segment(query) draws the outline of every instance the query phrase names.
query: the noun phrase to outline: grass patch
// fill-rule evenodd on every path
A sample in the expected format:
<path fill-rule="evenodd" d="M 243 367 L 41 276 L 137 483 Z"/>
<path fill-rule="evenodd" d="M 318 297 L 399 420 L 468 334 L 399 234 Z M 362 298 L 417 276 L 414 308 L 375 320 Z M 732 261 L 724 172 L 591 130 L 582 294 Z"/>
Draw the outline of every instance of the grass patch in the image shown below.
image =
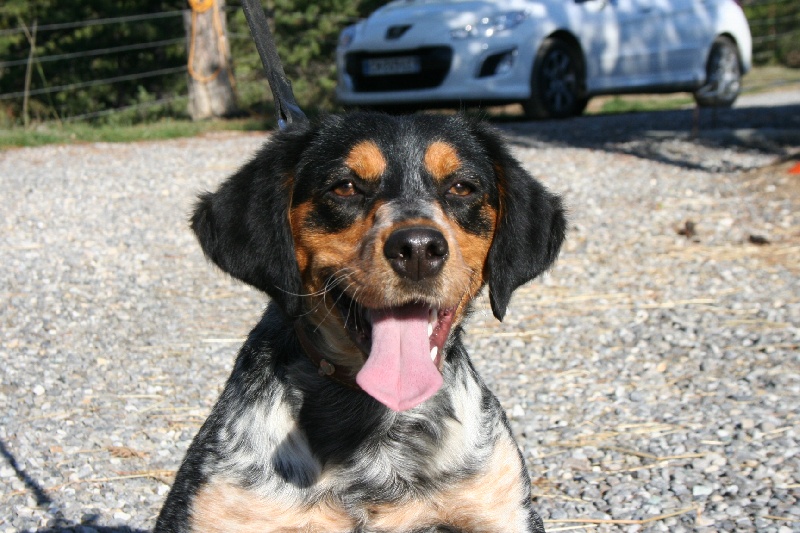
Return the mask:
<path fill-rule="evenodd" d="M 27 130 L 21 127 L 0 130 L 0 149 L 6 148 L 55 144 L 89 142 L 130 142 L 160 140 L 190 137 L 214 131 L 258 131 L 271 129 L 273 125 L 265 120 L 251 119 L 236 119 L 194 122 L 187 120 L 161 120 L 153 123 L 132 125 L 94 125 L 83 123 L 69 123 L 61 125 L 54 123 L 48 123 Z"/>
<path fill-rule="evenodd" d="M 607 97 L 600 101 L 599 109 L 588 110 L 588 114 L 609 114 L 639 112 L 660 111 L 681 109 L 694 104 L 692 96 L 678 95 L 665 96 L 661 95 L 638 96 L 619 96 Z"/>
<path fill-rule="evenodd" d="M 675 93 L 673 94 L 637 94 L 594 97 L 590 102 L 586 114 L 607 114 L 675 110 L 695 106 L 694 99 L 690 93 Z M 793 69 L 781 66 L 755 67 L 746 75 L 742 79 L 742 94 L 750 94 L 773 90 L 800 83 L 800 69 Z"/>
<path fill-rule="evenodd" d="M 800 83 L 800 68 L 789 68 L 781 66 L 764 66 L 762 67 L 755 67 L 746 75 L 742 78 L 743 90 L 744 93 L 755 92 L 760 92 L 780 87 L 786 85 L 790 85 Z"/>

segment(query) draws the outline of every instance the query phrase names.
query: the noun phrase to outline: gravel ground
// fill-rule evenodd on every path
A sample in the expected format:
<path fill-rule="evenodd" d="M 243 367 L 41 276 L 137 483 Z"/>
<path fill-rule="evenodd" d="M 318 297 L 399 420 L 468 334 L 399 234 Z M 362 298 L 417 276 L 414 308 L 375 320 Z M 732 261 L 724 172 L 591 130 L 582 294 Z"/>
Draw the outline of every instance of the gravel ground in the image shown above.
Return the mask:
<path fill-rule="evenodd" d="M 493 320 L 484 301 L 469 327 L 468 342 L 477 365 L 506 408 L 531 470 L 536 503 L 549 531 L 749 531 L 789 533 L 800 528 L 800 178 L 788 172 L 800 147 L 798 105 L 779 108 L 742 109 L 700 116 L 699 137 L 691 137 L 692 111 L 534 123 L 501 123 L 525 167 L 567 198 L 572 222 L 567 244 L 552 273 L 517 292 L 503 325 Z M 144 532 L 151 528 L 177 465 L 228 375 L 239 343 L 258 319 L 266 301 L 262 295 L 223 276 L 205 261 L 185 222 L 196 192 L 216 185 L 262 143 L 261 135 L 228 134 L 155 143 L 54 146 L 0 152 L 1 235 L 0 328 L 0 531 Z"/>

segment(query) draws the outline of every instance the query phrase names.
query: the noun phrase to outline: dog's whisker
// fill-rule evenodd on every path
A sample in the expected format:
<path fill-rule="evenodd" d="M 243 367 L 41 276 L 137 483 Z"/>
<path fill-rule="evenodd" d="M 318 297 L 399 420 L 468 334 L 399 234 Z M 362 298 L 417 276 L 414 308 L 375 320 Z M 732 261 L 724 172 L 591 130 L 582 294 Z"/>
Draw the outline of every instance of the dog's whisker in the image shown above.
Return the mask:
<path fill-rule="evenodd" d="M 333 309 L 337 306 L 339 301 L 344 297 L 347 290 L 355 284 L 351 282 L 341 293 L 337 299 L 332 303 L 334 304 L 327 308 L 327 312 L 320 321 L 320 322 L 317 326 L 314 331 L 316 333 L 323 323 L 332 315 Z"/>
<path fill-rule="evenodd" d="M 346 324 L 350 320 L 351 314 L 353 311 L 353 309 L 356 304 L 356 298 L 359 291 L 357 287 L 350 300 L 347 311 L 347 314 L 345 318 L 345 322 Z M 356 320 L 359 317 L 355 317 Z"/>
<path fill-rule="evenodd" d="M 302 297 L 310 297 L 319 296 L 325 294 L 329 289 L 334 287 L 344 279 L 356 273 L 349 267 L 343 267 L 331 276 L 326 282 L 324 287 L 314 292 L 308 293 L 298 293 L 291 291 L 279 286 L 274 287 L 279 291 L 289 296 Z M 340 276 L 338 272 L 346 272 L 346 276 Z"/>
<path fill-rule="evenodd" d="M 301 313 L 298 317 L 302 318 L 312 315 L 324 304 L 324 296 L 347 279 L 355 274 L 350 267 L 343 267 L 337 271 L 334 275 L 327 279 L 324 287 L 320 290 L 301 295 L 309 298 L 322 296 L 323 298 L 319 298 L 313 306 L 306 311 Z M 345 274 L 338 274 L 342 272 Z"/>

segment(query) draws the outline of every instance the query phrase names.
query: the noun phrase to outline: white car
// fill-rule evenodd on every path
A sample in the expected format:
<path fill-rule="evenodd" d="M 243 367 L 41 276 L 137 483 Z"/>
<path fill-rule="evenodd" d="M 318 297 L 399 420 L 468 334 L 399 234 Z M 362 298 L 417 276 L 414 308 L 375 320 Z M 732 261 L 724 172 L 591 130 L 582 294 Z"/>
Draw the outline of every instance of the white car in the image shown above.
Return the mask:
<path fill-rule="evenodd" d="M 346 106 L 373 107 L 454 107 L 520 102 L 529 117 L 566 117 L 581 114 L 591 96 L 616 93 L 693 92 L 700 106 L 731 106 L 741 90 L 741 76 L 751 68 L 752 42 L 749 26 L 740 6 L 733 0 L 396 0 L 376 10 L 370 17 L 342 30 L 337 51 L 338 80 L 337 99 Z"/>

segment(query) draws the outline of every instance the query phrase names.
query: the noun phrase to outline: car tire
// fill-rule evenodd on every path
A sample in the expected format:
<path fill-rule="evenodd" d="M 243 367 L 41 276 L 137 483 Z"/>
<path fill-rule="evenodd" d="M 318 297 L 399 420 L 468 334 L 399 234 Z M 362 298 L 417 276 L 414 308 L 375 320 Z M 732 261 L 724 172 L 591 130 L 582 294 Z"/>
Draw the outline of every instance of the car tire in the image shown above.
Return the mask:
<path fill-rule="evenodd" d="M 549 38 L 544 41 L 537 54 L 531 76 L 531 98 L 521 104 L 527 118 L 565 118 L 580 115 L 586 107 L 588 99 L 585 95 L 585 73 L 582 54 L 575 46 L 556 38 Z"/>
<path fill-rule="evenodd" d="M 702 107 L 731 107 L 741 91 L 741 67 L 737 47 L 729 38 L 720 36 L 715 39 L 710 50 L 706 68 L 707 75 L 705 84 L 694 93 L 694 97 L 697 104 Z"/>

